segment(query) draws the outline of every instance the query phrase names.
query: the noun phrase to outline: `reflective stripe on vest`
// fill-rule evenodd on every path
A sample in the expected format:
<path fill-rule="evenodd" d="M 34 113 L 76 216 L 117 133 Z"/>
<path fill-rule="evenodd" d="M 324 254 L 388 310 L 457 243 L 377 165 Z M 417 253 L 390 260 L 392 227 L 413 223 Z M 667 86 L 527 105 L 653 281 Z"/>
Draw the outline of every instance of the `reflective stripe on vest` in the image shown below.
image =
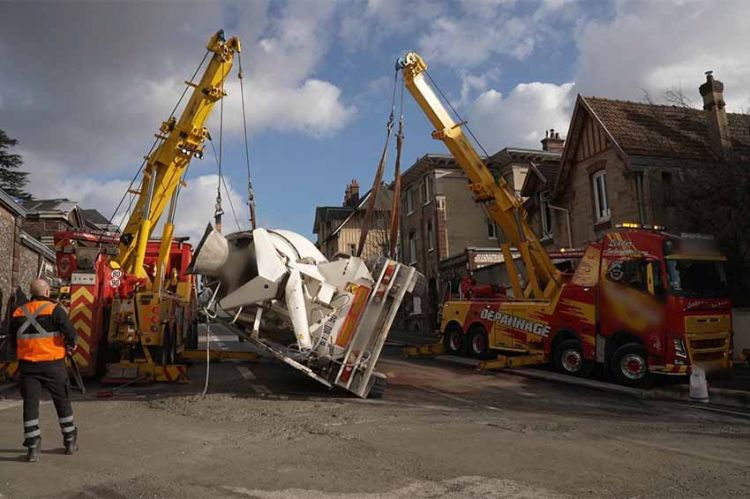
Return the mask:
<path fill-rule="evenodd" d="M 65 358 L 65 346 L 63 337 L 59 331 L 46 331 L 37 320 L 38 316 L 51 316 L 56 304 L 45 301 L 33 301 L 16 309 L 13 314 L 13 318 L 24 316 L 26 319 L 19 328 L 17 332 L 17 359 L 35 362 L 44 361 L 59 360 Z"/>

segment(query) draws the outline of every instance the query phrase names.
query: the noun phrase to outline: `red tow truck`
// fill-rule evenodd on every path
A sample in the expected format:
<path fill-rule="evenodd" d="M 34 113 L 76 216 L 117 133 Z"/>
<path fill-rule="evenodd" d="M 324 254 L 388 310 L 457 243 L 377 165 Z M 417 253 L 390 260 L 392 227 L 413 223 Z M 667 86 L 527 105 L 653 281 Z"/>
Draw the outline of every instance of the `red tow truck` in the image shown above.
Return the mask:
<path fill-rule="evenodd" d="M 584 376 L 595 363 L 608 365 L 619 383 L 640 384 L 651 373 L 686 375 L 694 364 L 704 367 L 708 372 L 732 367 L 732 314 L 722 257 L 711 239 L 687 235 L 677 236 L 664 232 L 661 228 L 626 224 L 607 232 L 587 247 L 574 272 L 561 271 L 528 222 L 523 202 L 502 178 L 496 178 L 463 132 L 464 122 L 455 120 L 436 92 L 427 73 L 427 63 L 417 54 L 411 51 L 399 60 L 396 67 L 402 71 L 404 84 L 435 129 L 432 137 L 442 141 L 466 174 L 473 197 L 499 229 L 505 241 L 500 244 L 510 286 L 497 291 L 472 284 L 464 290 L 470 297 L 443 302 L 440 327 L 445 349 L 454 354 L 496 357 L 484 363 L 484 367 L 508 367 L 552 362 L 563 373 Z"/>

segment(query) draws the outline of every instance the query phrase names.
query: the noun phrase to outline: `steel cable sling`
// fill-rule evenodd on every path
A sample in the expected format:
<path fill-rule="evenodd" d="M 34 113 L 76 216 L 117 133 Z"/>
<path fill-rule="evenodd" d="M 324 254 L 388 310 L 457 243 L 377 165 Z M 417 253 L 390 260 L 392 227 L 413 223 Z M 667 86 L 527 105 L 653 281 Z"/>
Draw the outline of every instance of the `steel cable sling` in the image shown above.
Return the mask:
<path fill-rule="evenodd" d="M 392 132 L 395 112 L 395 99 L 398 80 L 398 70 L 394 75 L 394 83 L 393 88 L 390 114 L 386 126 L 387 129 L 385 141 L 370 193 L 360 235 L 356 256 L 361 257 L 365 247 L 367 237 L 371 227 L 373 214 L 375 209 L 376 199 L 381 186 L 384 168 L 387 156 L 387 152 Z"/>
<path fill-rule="evenodd" d="M 400 103 L 400 113 L 398 130 L 396 136 L 396 155 L 394 169 L 394 178 L 393 195 L 391 209 L 391 215 L 389 231 L 389 245 L 388 256 L 393 259 L 397 259 L 397 251 L 400 228 L 400 217 L 401 179 L 400 166 L 402 149 L 404 137 L 403 129 L 404 125 L 404 94 L 405 86 L 402 79 Z"/>

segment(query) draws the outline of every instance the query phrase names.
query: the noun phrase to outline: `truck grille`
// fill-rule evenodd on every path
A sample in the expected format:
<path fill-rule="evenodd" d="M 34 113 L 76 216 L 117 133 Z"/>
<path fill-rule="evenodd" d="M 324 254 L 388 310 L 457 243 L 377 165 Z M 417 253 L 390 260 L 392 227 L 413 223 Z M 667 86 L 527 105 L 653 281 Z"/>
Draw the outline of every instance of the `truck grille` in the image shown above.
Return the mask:
<path fill-rule="evenodd" d="M 696 363 L 723 360 L 728 356 L 730 332 L 719 332 L 721 333 L 699 334 L 688 335 L 689 354 L 692 361 Z"/>
<path fill-rule="evenodd" d="M 718 348 L 723 348 L 726 344 L 726 338 L 713 338 L 711 339 L 698 339 L 690 341 L 691 348 L 695 350 L 711 349 Z"/>

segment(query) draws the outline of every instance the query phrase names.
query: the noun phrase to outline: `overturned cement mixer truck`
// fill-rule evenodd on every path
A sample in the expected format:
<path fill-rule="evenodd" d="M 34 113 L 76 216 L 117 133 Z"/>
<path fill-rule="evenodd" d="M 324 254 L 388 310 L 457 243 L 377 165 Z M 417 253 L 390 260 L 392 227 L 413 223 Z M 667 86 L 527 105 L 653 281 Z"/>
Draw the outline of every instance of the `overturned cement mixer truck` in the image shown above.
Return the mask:
<path fill-rule="evenodd" d="M 384 375 L 375 371 L 376 364 L 400 305 L 408 293 L 423 293 L 424 277 L 413 268 L 383 257 L 368 265 L 359 257 L 343 255 L 330 261 L 308 240 L 299 234 L 284 230 L 257 229 L 222 235 L 209 225 L 194 255 L 191 271 L 202 276 L 208 305 L 206 309 L 213 319 L 229 325 L 241 337 L 253 342 L 267 352 L 330 388 L 341 387 L 362 398 L 382 396 L 387 381 Z"/>

